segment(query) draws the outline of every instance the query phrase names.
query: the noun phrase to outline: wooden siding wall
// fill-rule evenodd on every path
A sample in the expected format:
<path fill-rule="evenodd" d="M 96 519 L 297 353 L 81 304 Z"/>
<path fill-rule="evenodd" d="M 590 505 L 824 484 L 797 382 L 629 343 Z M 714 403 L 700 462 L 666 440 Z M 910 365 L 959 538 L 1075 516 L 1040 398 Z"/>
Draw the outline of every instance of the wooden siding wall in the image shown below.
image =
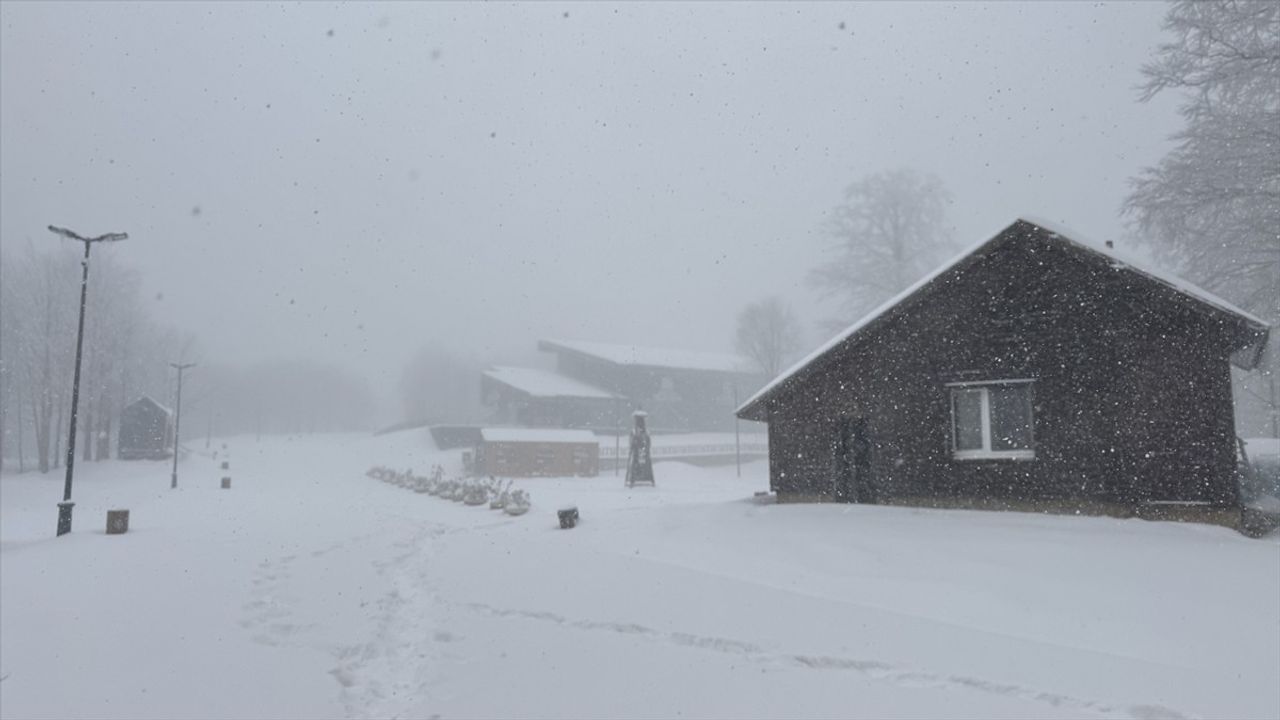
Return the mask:
<path fill-rule="evenodd" d="M 1000 498 L 1024 500 L 1086 499 L 1133 504 L 1153 500 L 1205 501 L 1221 505 L 1236 504 L 1234 429 L 1227 348 L 1230 329 L 1197 312 L 1173 292 L 1152 292 L 1150 284 L 1056 244 L 1030 237 L 1000 247 L 971 266 L 958 281 L 925 298 L 851 347 L 829 354 L 825 367 L 797 381 L 769 405 L 771 487 L 784 493 L 830 495 L 834 484 L 840 422 L 866 416 L 871 426 L 873 481 L 883 498 Z M 951 457 L 949 381 L 1034 378 L 1036 457 L 1032 460 L 956 460 Z"/>
<path fill-rule="evenodd" d="M 496 442 L 484 441 L 477 447 L 477 466 L 479 474 L 503 477 L 531 477 L 535 476 L 558 477 L 580 476 L 593 477 L 599 473 L 599 445 L 594 443 L 536 442 Z"/>

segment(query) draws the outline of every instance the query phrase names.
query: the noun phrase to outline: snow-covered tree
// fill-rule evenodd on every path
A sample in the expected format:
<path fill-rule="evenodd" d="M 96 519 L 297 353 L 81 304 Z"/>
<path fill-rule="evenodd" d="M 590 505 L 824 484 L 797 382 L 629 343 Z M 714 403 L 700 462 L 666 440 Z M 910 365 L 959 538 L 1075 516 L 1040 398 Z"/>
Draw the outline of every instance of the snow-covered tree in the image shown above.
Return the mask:
<path fill-rule="evenodd" d="M 908 169 L 898 169 L 870 175 L 850 185 L 845 192 L 844 201 L 834 209 L 825 226 L 826 234 L 834 241 L 829 259 L 810 272 L 810 283 L 826 298 L 837 298 L 841 304 L 841 315 L 836 324 L 847 324 L 925 275 L 953 252 L 946 221 L 946 211 L 950 198 L 941 181 L 933 175 L 923 175 Z"/>
<path fill-rule="evenodd" d="M 798 317 L 789 305 L 776 296 L 771 296 L 746 306 L 738 315 L 735 344 L 739 353 L 755 361 L 761 371 L 770 377 L 776 376 L 799 348 L 802 337 L 802 327 Z"/>
<path fill-rule="evenodd" d="M 1148 100 L 1166 91 L 1181 92 L 1184 100 L 1180 110 L 1187 124 L 1173 138 L 1178 144 L 1161 162 L 1136 178 L 1125 208 L 1153 242 L 1181 265 L 1191 278 L 1271 320 L 1280 319 L 1280 4 L 1273 2 L 1181 2 L 1173 3 L 1163 25 L 1175 38 L 1160 46 L 1155 59 L 1143 68 L 1142 100 Z"/>
<path fill-rule="evenodd" d="M 1176 146 L 1156 166 L 1146 169 L 1135 179 L 1124 209 L 1148 241 L 1187 277 L 1275 324 L 1280 321 L 1280 4 L 1272 1 L 1184 2 L 1172 3 L 1163 25 L 1173 38 L 1160 46 L 1153 61 L 1145 66 L 1141 99 L 1146 101 L 1168 91 L 1180 93 L 1185 126 L 1173 136 Z M 1276 432 L 1277 393 L 1274 376 L 1279 348 L 1274 337 L 1269 362 L 1261 377 L 1244 378 L 1242 401 L 1259 400 L 1270 407 L 1270 432 Z"/>

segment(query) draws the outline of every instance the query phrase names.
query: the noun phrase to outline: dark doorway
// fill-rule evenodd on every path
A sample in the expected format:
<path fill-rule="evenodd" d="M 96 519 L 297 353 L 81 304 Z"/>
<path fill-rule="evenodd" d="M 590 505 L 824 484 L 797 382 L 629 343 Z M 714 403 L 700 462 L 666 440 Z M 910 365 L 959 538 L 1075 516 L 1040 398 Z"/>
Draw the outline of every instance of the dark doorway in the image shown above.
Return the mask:
<path fill-rule="evenodd" d="M 842 421 L 839 426 L 840 432 L 835 485 L 835 497 L 836 501 L 873 504 L 877 502 L 875 488 L 871 475 L 871 445 L 867 418 L 856 418 Z"/>

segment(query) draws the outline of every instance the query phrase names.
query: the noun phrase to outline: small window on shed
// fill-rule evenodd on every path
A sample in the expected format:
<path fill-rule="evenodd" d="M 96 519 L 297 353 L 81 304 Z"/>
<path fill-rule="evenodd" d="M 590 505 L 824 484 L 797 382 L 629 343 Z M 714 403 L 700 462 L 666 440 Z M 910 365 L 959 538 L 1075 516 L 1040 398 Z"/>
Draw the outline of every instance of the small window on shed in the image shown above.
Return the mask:
<path fill-rule="evenodd" d="M 951 415 L 951 434 L 953 457 L 957 459 L 1034 459 L 1033 435 L 1032 382 L 1028 380 L 1004 380 L 972 383 L 958 383 L 950 385 Z"/>

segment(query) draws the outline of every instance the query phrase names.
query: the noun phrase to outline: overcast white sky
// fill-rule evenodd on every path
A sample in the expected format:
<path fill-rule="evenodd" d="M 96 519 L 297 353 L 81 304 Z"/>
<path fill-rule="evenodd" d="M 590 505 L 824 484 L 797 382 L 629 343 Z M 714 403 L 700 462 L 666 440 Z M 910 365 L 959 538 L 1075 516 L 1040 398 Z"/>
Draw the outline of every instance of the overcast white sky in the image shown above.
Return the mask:
<path fill-rule="evenodd" d="M 729 350 L 735 313 L 744 303 L 767 294 L 782 294 L 813 324 L 829 316 L 804 283 L 805 272 L 822 259 L 821 223 L 850 180 L 900 165 L 939 175 L 955 197 L 950 219 L 963 246 L 994 233 L 1022 213 L 1057 221 L 1101 240 L 1122 234 L 1118 210 L 1129 177 L 1159 158 L 1178 123 L 1170 101 L 1136 103 L 1139 68 L 1159 40 L 1163 5 L 1153 3 L 763 4 L 528 4 L 518 5 L 254 3 L 36 4 L 5 2 L 0 12 L 0 242 L 58 242 L 43 228 L 53 222 L 88 234 L 127 230 L 131 240 L 105 250 L 145 272 L 148 298 L 161 318 L 198 334 L 207 360 L 250 361 L 308 355 L 359 371 L 386 392 L 413 350 L 434 339 L 497 361 L 532 352 L 535 338 L 547 336 Z"/>

